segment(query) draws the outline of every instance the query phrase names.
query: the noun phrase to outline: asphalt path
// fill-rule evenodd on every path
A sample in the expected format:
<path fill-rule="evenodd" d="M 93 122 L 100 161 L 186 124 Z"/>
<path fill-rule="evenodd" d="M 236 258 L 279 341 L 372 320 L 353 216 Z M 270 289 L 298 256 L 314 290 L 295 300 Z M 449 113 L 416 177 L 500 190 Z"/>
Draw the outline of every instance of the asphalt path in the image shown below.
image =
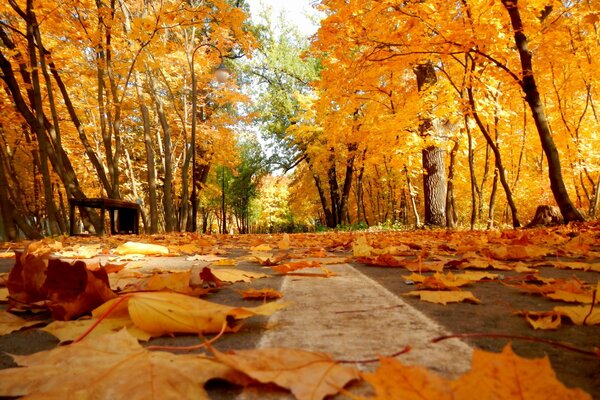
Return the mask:
<path fill-rule="evenodd" d="M 600 347 L 600 326 L 583 327 L 565 326 L 556 332 L 532 330 L 514 311 L 550 308 L 556 304 L 537 296 L 526 295 L 496 282 L 478 283 L 469 288 L 483 303 L 478 305 L 463 303 L 444 306 L 425 302 L 402 295 L 415 287 L 405 280 L 406 270 L 366 266 L 355 262 L 326 266 L 336 275 L 327 278 L 299 273 L 285 276 L 273 274 L 272 269 L 244 260 L 236 268 L 266 273 L 272 276 L 247 283 L 237 283 L 205 296 L 206 300 L 237 306 L 248 306 L 249 302 L 242 299 L 237 291 L 249 288 L 273 288 L 281 291 L 289 306 L 269 317 L 250 318 L 239 332 L 225 335 L 216 342 L 215 347 L 221 350 L 278 347 L 287 347 L 326 352 L 339 360 L 354 360 L 360 370 L 373 370 L 378 364 L 363 361 L 395 353 L 410 345 L 411 351 L 398 357 L 403 363 L 421 365 L 447 377 L 456 377 L 469 369 L 472 349 L 476 347 L 491 351 L 500 351 L 509 340 L 495 337 L 463 341 L 453 339 L 433 344 L 430 339 L 453 333 L 479 333 L 523 335 L 567 342 L 582 348 Z M 600 359 L 577 354 L 540 343 L 512 340 L 512 345 L 517 354 L 527 357 L 549 356 L 558 378 L 568 386 L 583 388 L 595 398 L 600 398 Z M 6 353 L 27 354 L 52 348 L 59 342 L 53 336 L 35 329 L 29 329 L 0 337 L 0 368 L 16 366 Z M 220 382 L 209 386 L 209 394 L 217 399 L 292 398 L 284 392 L 273 389 L 270 396 L 252 389 L 243 391 Z M 168 269 L 175 270 L 202 266 L 183 257 L 146 258 L 142 270 Z M 192 336 L 159 337 L 148 343 L 153 345 L 186 346 L 199 344 L 199 337 Z M 542 276 L 556 277 L 578 275 L 589 280 L 589 274 L 547 268 L 542 270 Z M 14 260 L 0 260 L 0 272 L 8 272 Z M 246 252 L 233 250 L 227 257 L 238 258 Z M 364 385 L 352 389 L 356 394 L 369 392 Z"/>

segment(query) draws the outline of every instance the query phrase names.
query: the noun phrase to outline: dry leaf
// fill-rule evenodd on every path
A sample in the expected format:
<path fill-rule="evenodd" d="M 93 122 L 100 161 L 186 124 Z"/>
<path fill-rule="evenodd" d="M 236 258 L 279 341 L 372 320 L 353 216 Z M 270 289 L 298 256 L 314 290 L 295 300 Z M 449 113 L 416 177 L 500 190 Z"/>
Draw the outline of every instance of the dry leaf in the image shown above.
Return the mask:
<path fill-rule="evenodd" d="M 63 320 L 71 319 L 90 311 L 115 296 L 109 286 L 108 276 L 103 268 L 99 267 L 93 270 L 82 261 L 71 263 L 56 259 L 49 259 L 47 253 L 37 256 L 28 249 L 17 257 L 15 265 L 11 270 L 7 284 L 11 299 L 11 307 L 23 309 L 29 304 L 45 301 L 45 305 L 49 308 L 54 319 Z"/>
<path fill-rule="evenodd" d="M 359 379 L 359 374 L 356 369 L 338 364 L 326 354 L 295 349 L 271 348 L 269 349 L 243 350 L 237 350 L 230 353 L 224 353 L 214 350 L 216 359 L 262 383 L 273 383 L 283 388 L 289 389 L 298 400 L 320 400 L 327 396 L 336 394 L 348 383 L 353 380 Z"/>
<path fill-rule="evenodd" d="M 29 321 L 19 317 L 6 311 L 0 310 L 0 336 L 8 334 L 22 329 L 26 327 L 29 327 L 45 323 L 43 321 Z"/>
<path fill-rule="evenodd" d="M 89 318 L 82 318 L 82 319 L 71 321 L 55 321 L 40 329 L 58 338 L 61 343 L 74 341 L 90 329 L 97 321 L 97 319 Z M 152 335 L 136 327 L 128 317 L 120 317 L 115 318 L 106 318 L 99 323 L 85 338 L 97 338 L 106 334 L 117 332 L 126 327 L 129 334 L 141 341 L 148 341 Z"/>
<path fill-rule="evenodd" d="M 270 276 L 263 273 L 252 272 L 234 269 L 215 269 L 211 271 L 219 280 L 232 283 L 237 282 L 250 282 L 254 279 L 266 278 Z"/>
<path fill-rule="evenodd" d="M 478 304 L 481 301 L 475 297 L 471 292 L 467 291 L 440 291 L 420 290 L 415 291 L 411 291 L 403 295 L 419 296 L 422 301 L 447 305 L 447 303 L 462 302 L 464 301 Z"/>
<path fill-rule="evenodd" d="M 383 357 L 380 361 L 380 365 L 375 373 L 362 373 L 361 375 L 366 381 L 372 385 L 375 390 L 376 396 L 368 399 L 379 400 L 404 399 L 426 399 L 430 400 L 445 399 L 453 399 L 451 390 L 448 381 L 420 366 L 406 366 L 394 358 Z"/>
<path fill-rule="evenodd" d="M 283 297 L 282 293 L 274 289 L 270 288 L 263 289 L 249 289 L 239 292 L 244 299 L 255 299 L 259 300 L 274 299 L 278 299 Z"/>
<path fill-rule="evenodd" d="M 55 253 L 55 255 L 61 258 L 84 259 L 89 259 L 94 257 L 101 253 L 102 251 L 101 245 L 98 244 L 94 245 L 79 245 L 73 246 L 73 250 L 67 250 L 65 249 L 59 252 Z"/>
<path fill-rule="evenodd" d="M 140 346 L 135 338 L 124 330 L 120 332 L 25 356 L 12 356 L 21 368 L 0 369 L 0 396 L 21 396 L 30 395 L 34 398 L 57 399 L 110 399 L 137 400 L 158 399 L 162 400 L 199 399 L 210 399 L 202 386 L 210 379 L 219 378 L 235 382 L 242 382 L 243 378 L 229 367 L 210 359 L 196 355 L 176 355 L 171 353 L 149 351 Z"/>
<path fill-rule="evenodd" d="M 586 325 L 596 325 L 600 324 L 600 308 L 595 306 L 592 308 L 589 304 L 584 306 L 564 306 L 554 307 L 553 310 L 562 315 L 567 317 L 576 325 Z"/>
<path fill-rule="evenodd" d="M 268 252 L 272 250 L 272 247 L 266 244 L 261 244 L 250 248 L 251 251 L 256 252 Z"/>
<path fill-rule="evenodd" d="M 284 233 L 281 240 L 278 243 L 278 248 L 281 250 L 288 250 L 290 247 L 290 239 L 288 234 L 286 233 Z"/>
<path fill-rule="evenodd" d="M 164 256 L 169 254 L 169 249 L 164 246 L 153 244 L 142 243 L 134 242 L 127 242 L 114 249 L 114 253 L 120 255 L 130 255 L 135 254 Z"/>
<path fill-rule="evenodd" d="M 111 318 L 129 317 L 138 328 L 155 336 L 173 333 L 219 333 L 225 323 L 228 332 L 233 332 L 240 329 L 242 320 L 255 315 L 263 315 L 267 316 L 285 307 L 285 304 L 273 302 L 250 308 L 246 307 L 232 307 L 214 303 L 177 293 L 163 292 L 140 292 L 126 295 L 127 299 L 118 298 L 110 301 L 93 311 L 92 316 L 97 319 L 118 301 L 122 301 L 111 314 Z"/>
<path fill-rule="evenodd" d="M 524 311 L 526 312 L 518 313 L 524 315 L 528 323 L 536 330 L 555 330 L 559 328 L 561 324 L 561 316 L 559 313 L 550 311 L 551 312 L 538 312 Z"/>
<path fill-rule="evenodd" d="M 473 354 L 472 369 L 452 384 L 455 399 L 461 399 L 529 399 L 533 400 L 538 399 L 542 400 L 553 399 L 582 399 L 591 400 L 590 396 L 581 390 L 568 388 L 558 381 L 547 357 L 539 359 L 529 359 L 521 358 L 513 352 L 511 346 L 507 344 L 501 353 L 493 353 L 475 349 Z"/>

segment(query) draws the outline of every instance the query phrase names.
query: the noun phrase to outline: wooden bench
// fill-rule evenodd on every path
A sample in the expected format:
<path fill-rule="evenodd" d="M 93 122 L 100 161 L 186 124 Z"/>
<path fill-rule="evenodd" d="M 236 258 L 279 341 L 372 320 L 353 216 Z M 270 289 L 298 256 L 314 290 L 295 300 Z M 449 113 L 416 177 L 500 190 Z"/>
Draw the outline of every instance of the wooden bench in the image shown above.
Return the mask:
<path fill-rule="evenodd" d="M 93 208 L 100 209 L 100 217 L 101 219 L 100 230 L 96 233 L 101 236 L 104 234 L 104 223 L 106 209 L 109 213 L 111 234 L 139 234 L 139 217 L 140 209 L 137 203 L 121 200 L 101 198 L 97 198 L 75 199 L 69 199 L 70 215 L 70 236 L 75 235 L 75 208 L 80 207 Z M 115 218 L 115 209 L 117 212 L 117 218 Z"/>

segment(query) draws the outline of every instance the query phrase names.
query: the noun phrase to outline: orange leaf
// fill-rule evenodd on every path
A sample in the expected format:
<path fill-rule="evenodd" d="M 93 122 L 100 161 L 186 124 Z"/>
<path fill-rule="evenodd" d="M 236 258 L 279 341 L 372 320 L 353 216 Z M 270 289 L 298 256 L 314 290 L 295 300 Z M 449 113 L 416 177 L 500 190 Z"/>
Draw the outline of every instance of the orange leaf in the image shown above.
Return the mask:
<path fill-rule="evenodd" d="M 216 359 L 262 383 L 273 383 L 283 388 L 289 389 L 298 400 L 320 400 L 326 396 L 336 394 L 349 382 L 359 378 L 359 373 L 356 369 L 338 364 L 326 354 L 296 349 L 270 348 L 266 349 L 246 350 L 237 350 L 230 353 L 222 353 L 213 349 Z"/>
<path fill-rule="evenodd" d="M 269 288 L 265 289 L 250 289 L 240 292 L 240 293 L 244 299 L 258 299 L 262 300 L 269 299 L 275 299 L 282 298 L 284 294 L 274 289 Z"/>
<path fill-rule="evenodd" d="M 481 301 L 475 297 L 471 292 L 467 291 L 440 291 L 420 290 L 415 291 L 411 291 L 403 295 L 419 296 L 421 300 L 429 302 L 441 304 L 445 305 L 448 303 L 461 302 L 465 301 L 477 304 Z"/>
<path fill-rule="evenodd" d="M 369 399 L 377 400 L 400 399 L 429 399 L 433 400 L 442 399 L 452 399 L 452 393 L 449 386 L 449 381 L 427 370 L 426 368 L 418 366 L 406 366 L 393 358 L 383 357 L 380 361 L 380 365 L 375 373 L 362 373 L 361 376 L 374 387 L 376 396 Z"/>
<path fill-rule="evenodd" d="M 520 357 L 513 352 L 511 346 L 507 345 L 500 354 L 488 352 L 476 349 L 473 354 L 472 370 L 453 383 L 454 395 L 456 399 L 516 399 L 592 399 L 589 395 L 581 390 L 568 388 L 558 381 L 547 357 L 539 359 L 525 359 Z"/>

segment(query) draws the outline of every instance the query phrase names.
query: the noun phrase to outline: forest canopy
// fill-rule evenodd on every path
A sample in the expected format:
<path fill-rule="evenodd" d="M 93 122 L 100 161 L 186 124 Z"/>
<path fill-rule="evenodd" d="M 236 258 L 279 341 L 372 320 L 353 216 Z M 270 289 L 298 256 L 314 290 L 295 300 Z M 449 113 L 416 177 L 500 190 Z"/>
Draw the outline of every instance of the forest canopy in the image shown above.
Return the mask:
<path fill-rule="evenodd" d="M 323 16 L 317 33 L 308 39 L 283 19 L 266 15 L 260 23 L 251 20 L 244 0 L 143 1 L 119 0 L 8 0 L 0 5 L 0 238 L 11 240 L 67 233 L 69 225 L 68 200 L 100 197 L 140 203 L 143 229 L 148 233 L 179 231 L 238 233 L 304 230 L 339 226 L 432 226 L 482 228 L 504 224 L 516 227 L 527 224 L 540 204 L 557 206 L 565 222 L 596 218 L 600 188 L 600 148 L 598 128 L 600 5 L 597 1 L 510 0 L 318 1 L 313 5 Z M 95 232 L 102 221 L 83 212 L 80 229 Z M 226 69 L 229 79 L 215 79 L 215 73 Z"/>

